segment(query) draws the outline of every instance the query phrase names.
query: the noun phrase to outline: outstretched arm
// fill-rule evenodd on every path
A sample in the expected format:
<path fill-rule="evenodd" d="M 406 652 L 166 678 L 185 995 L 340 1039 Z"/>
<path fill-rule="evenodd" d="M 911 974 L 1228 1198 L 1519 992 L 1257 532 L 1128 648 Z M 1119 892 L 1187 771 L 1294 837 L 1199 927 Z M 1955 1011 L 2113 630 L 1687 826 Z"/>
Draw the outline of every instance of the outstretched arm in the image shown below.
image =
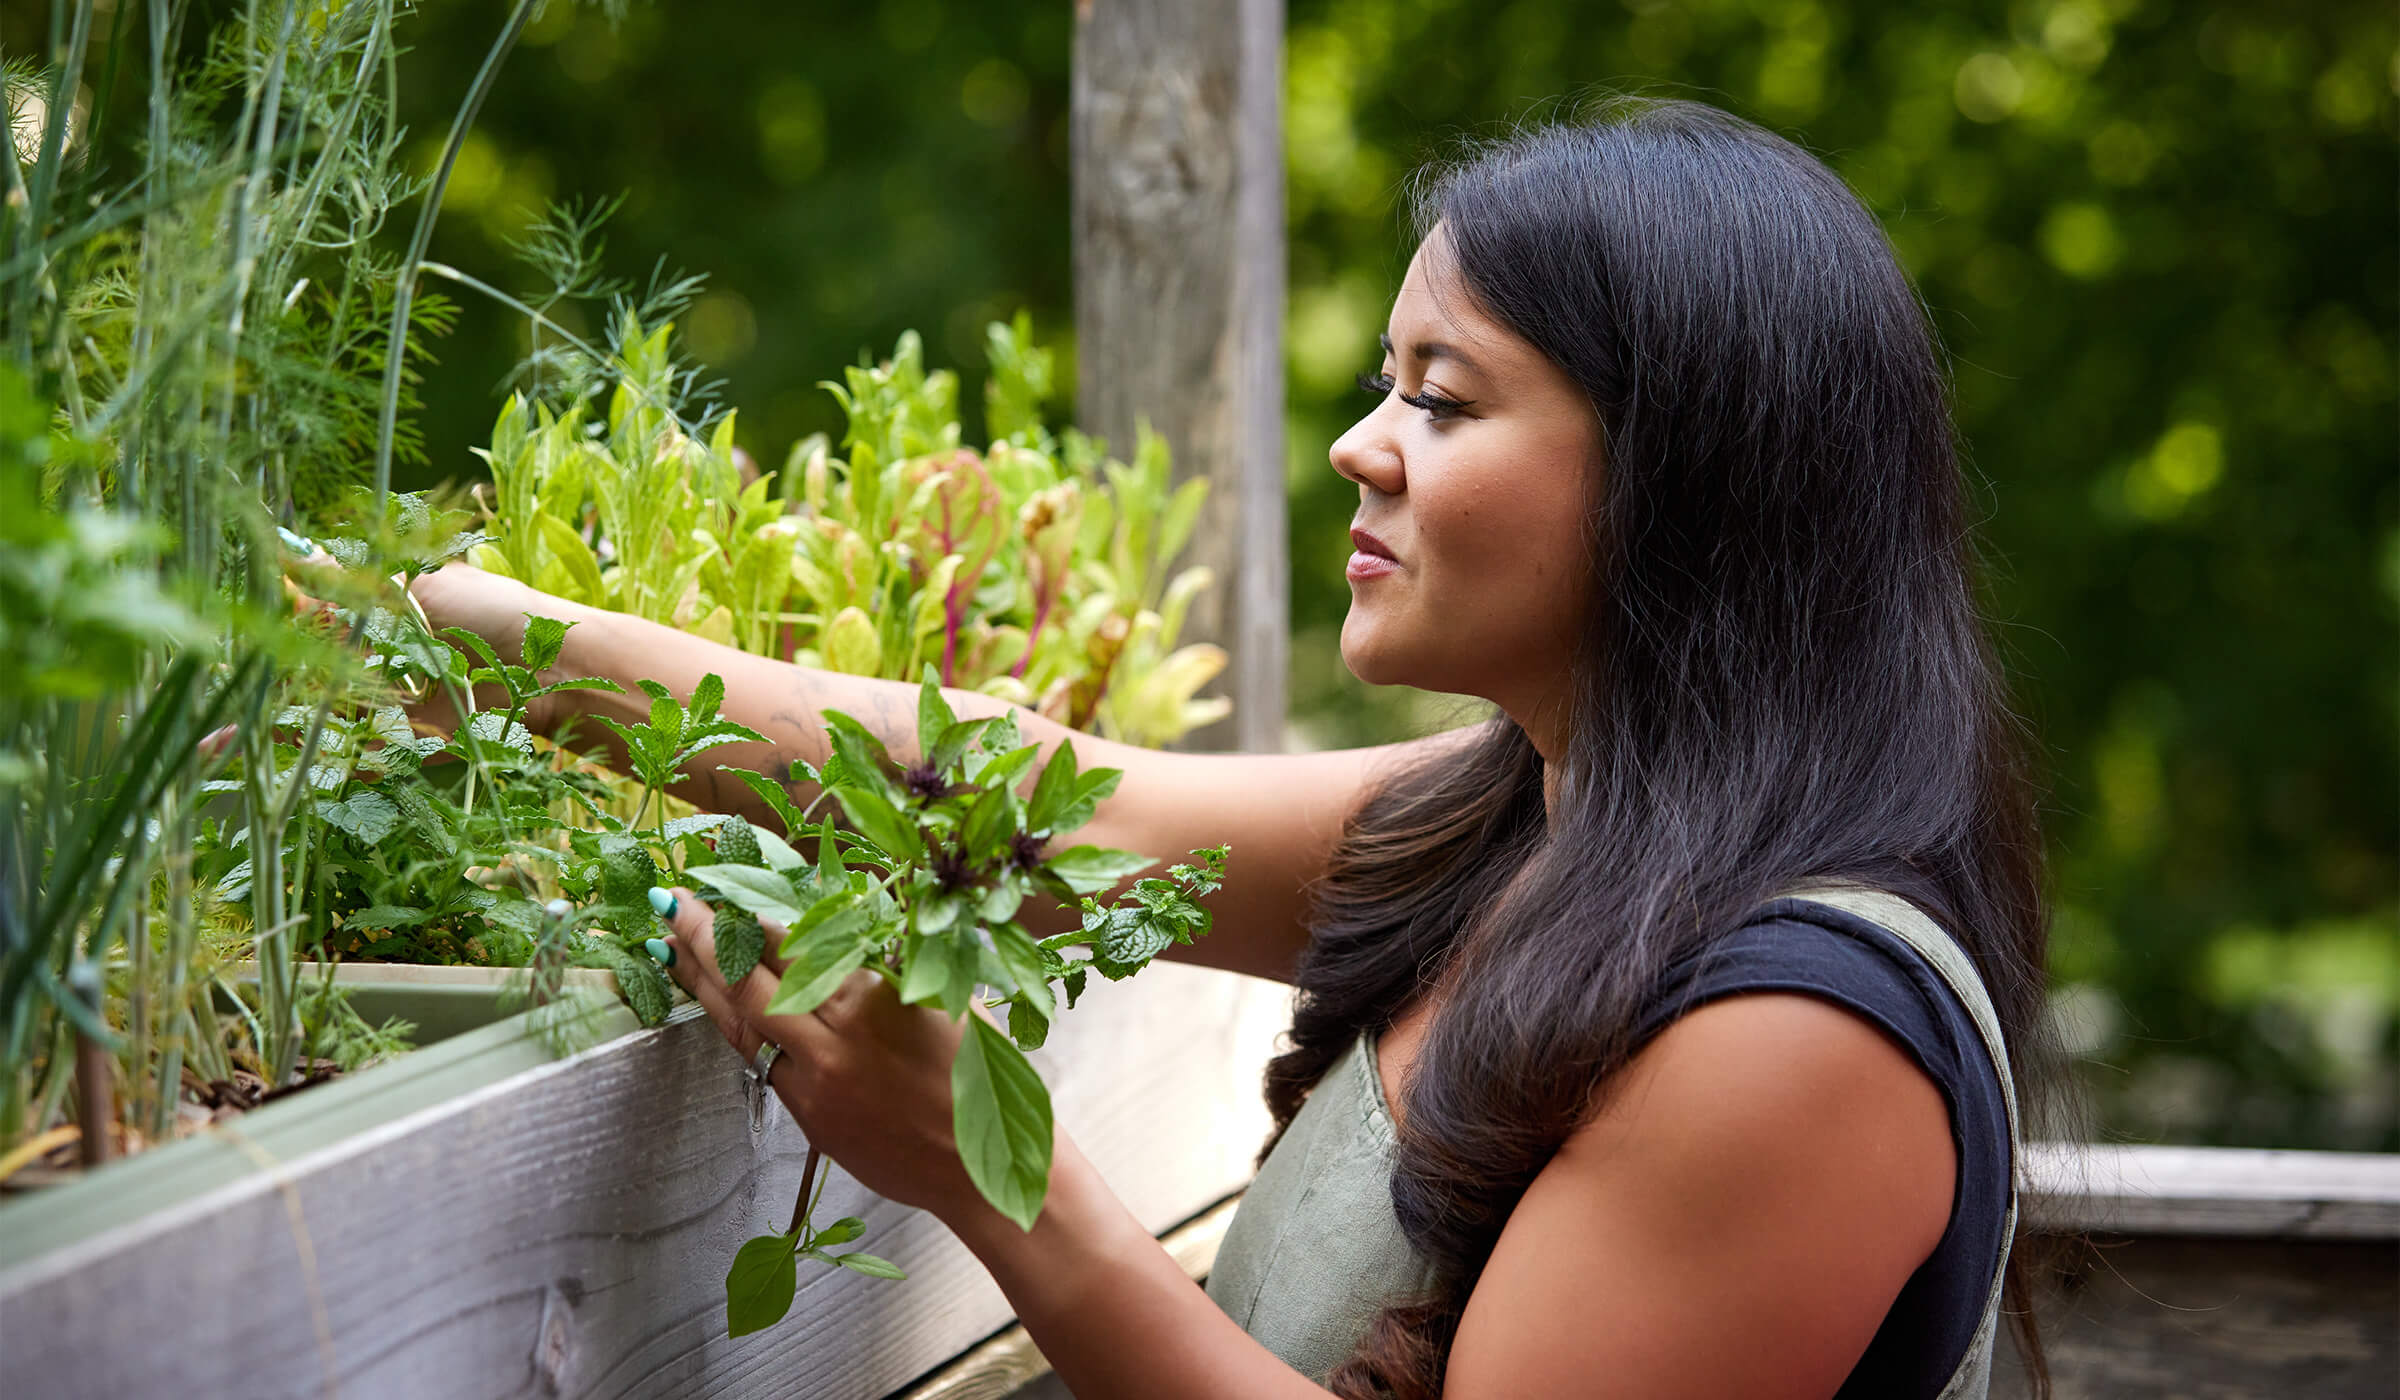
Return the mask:
<path fill-rule="evenodd" d="M 948 690 L 952 710 L 969 719 L 1014 712 L 1024 738 L 1049 750 L 1071 741 L 1081 766 L 1123 769 L 1119 789 L 1070 840 L 1126 849 L 1173 862 L 1197 847 L 1233 846 L 1225 886 L 1207 901 L 1216 931 L 1173 954 L 1206 965 L 1288 981 L 1307 936 L 1308 890 L 1322 875 L 1347 817 L 1385 774 L 1454 740 L 1446 735 L 1402 745 L 1301 755 L 1183 754 L 1146 749 L 1076 732 L 1024 708 L 972 691 Z M 651 678 L 687 698 L 705 675 L 715 672 L 726 682 L 722 713 L 765 736 L 767 743 L 723 745 L 676 792 L 697 806 L 771 823 L 772 815 L 747 786 L 718 772 L 717 765 L 749 769 L 785 782 L 795 761 L 821 767 L 830 749 L 821 713 L 836 709 L 862 722 L 903 763 L 916 759 L 916 686 L 797 666 L 706 641 L 662 625 L 559 600 L 512 580 L 455 564 L 418 578 L 412 589 L 436 627 L 464 626 L 514 658 L 527 613 L 571 622 L 554 676 L 599 676 L 615 681 L 628 692 L 567 691 L 548 698 L 557 707 L 528 715 L 532 728 L 553 734 L 572 726 L 579 742 L 623 764 L 624 756 L 597 717 L 637 724 L 648 710 L 633 682 Z M 1072 927 L 1072 913 L 1035 901 L 1020 918 L 1038 936 Z M 804 806 L 818 795 L 812 785 L 786 782 L 793 801 Z"/>

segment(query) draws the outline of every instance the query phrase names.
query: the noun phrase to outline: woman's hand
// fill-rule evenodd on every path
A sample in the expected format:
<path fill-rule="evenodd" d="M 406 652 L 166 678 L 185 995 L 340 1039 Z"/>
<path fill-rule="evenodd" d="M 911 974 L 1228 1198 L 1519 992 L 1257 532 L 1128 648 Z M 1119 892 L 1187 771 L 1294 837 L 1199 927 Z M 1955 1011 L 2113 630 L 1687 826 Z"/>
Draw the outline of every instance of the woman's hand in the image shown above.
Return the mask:
<path fill-rule="evenodd" d="M 758 966 L 734 988 L 727 988 L 716 965 L 712 912 L 687 889 L 672 890 L 668 971 L 701 1005 L 743 1060 L 752 1061 L 765 1040 L 782 1048 L 770 1071 L 770 1082 L 809 1140 L 858 1181 L 885 1198 L 927 1210 L 958 1230 L 979 1213 L 998 1217 L 969 1179 L 957 1153 L 950 1076 L 964 1026 L 931 1008 L 903 1006 L 886 980 L 869 970 L 855 973 L 812 1013 L 800 1016 L 765 1014 L 785 963 L 776 953 L 786 932 L 782 925 L 762 920 L 768 947 Z"/>
<path fill-rule="evenodd" d="M 455 561 L 417 576 L 408 586 L 435 633 L 455 625 L 484 639 L 504 660 L 519 664 L 527 614 L 580 623 L 591 615 L 590 609 L 539 591 L 520 581 Z"/>

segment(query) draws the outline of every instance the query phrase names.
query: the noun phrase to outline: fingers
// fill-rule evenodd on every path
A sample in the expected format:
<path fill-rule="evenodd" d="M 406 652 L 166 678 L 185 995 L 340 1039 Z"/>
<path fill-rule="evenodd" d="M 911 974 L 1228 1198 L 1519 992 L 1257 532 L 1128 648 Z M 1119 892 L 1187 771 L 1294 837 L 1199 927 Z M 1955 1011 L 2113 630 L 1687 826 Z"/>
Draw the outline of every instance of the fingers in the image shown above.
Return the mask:
<path fill-rule="evenodd" d="M 668 974 L 703 1006 L 722 1035 L 745 1060 L 753 1059 L 764 1040 L 772 1038 L 788 1052 L 823 1053 L 832 1043 L 832 1031 L 815 1017 L 770 1015 L 766 1009 L 778 986 L 780 962 L 771 969 L 764 960 L 735 986 L 727 987 L 718 968 L 713 937 L 713 912 L 687 889 L 679 887 L 670 893 L 675 903 L 668 917 L 671 932 L 665 943 L 672 953 Z"/>

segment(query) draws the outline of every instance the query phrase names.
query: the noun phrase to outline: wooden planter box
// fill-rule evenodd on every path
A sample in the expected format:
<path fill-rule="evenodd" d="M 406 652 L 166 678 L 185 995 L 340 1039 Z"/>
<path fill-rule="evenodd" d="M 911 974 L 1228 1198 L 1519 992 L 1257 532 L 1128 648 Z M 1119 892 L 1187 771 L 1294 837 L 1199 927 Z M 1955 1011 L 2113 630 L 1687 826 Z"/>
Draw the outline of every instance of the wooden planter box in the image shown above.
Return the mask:
<path fill-rule="evenodd" d="M 644 1032 L 621 1007 L 609 1010 L 611 1039 L 566 1059 L 553 1058 L 519 1016 L 444 1040 L 389 1064 L 272 1104 L 222 1128 L 0 1207 L 0 1341 L 12 1397 L 176 1395 L 312 1396 L 741 1395 L 879 1397 L 905 1386 L 1009 1323 L 1009 1307 L 978 1265 L 930 1216 L 874 1198 L 837 1171 L 822 1209 L 866 1218 L 864 1245 L 912 1272 L 902 1284 L 831 1270 L 804 1271 L 799 1299 L 783 1324 L 734 1342 L 724 1337 L 722 1276 L 741 1240 L 787 1224 L 807 1146 L 791 1119 L 772 1103 L 755 1135 L 742 1067 L 694 1006 Z M 1257 1076 L 1289 1014 L 1285 987 L 1165 964 L 1128 983 L 1097 985 L 1033 1058 L 1051 1087 L 1060 1119 L 1137 1215 L 1162 1233 L 1241 1188 L 1267 1127 Z"/>

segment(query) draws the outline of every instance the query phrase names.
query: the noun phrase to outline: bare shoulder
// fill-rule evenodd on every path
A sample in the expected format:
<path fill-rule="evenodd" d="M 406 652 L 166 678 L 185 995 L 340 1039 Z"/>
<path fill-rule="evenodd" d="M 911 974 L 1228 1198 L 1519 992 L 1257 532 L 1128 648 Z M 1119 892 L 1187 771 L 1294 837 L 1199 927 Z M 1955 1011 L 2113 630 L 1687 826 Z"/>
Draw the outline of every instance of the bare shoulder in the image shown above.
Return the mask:
<path fill-rule="evenodd" d="M 1815 997 L 1749 993 L 1702 1006 L 1662 1031 L 1614 1080 L 1603 1103 L 1536 1178 L 1510 1218 L 1464 1317 L 1452 1356 L 1450 1395 L 1589 1394 L 1589 1376 L 1610 1375 L 1626 1394 L 1830 1396 L 1857 1361 L 1904 1283 L 1938 1244 L 1950 1214 L 1957 1158 L 1940 1089 L 1904 1049 L 1867 1021 Z"/>
<path fill-rule="evenodd" d="M 1380 783 L 1418 763 L 1438 761 L 1466 741 L 1462 731 L 1452 731 L 1417 740 L 1382 746 L 1298 754 L 1195 754 L 1158 751 L 1076 737 L 1079 757 L 1125 771 L 1118 788 L 1078 839 L 1173 860 L 1198 847 L 1228 845 L 1232 850 L 1225 887 L 1210 900 L 1216 931 L 1190 948 L 1176 950 L 1186 960 L 1287 981 L 1306 942 L 1310 890 L 1323 875 L 1348 819 Z"/>

